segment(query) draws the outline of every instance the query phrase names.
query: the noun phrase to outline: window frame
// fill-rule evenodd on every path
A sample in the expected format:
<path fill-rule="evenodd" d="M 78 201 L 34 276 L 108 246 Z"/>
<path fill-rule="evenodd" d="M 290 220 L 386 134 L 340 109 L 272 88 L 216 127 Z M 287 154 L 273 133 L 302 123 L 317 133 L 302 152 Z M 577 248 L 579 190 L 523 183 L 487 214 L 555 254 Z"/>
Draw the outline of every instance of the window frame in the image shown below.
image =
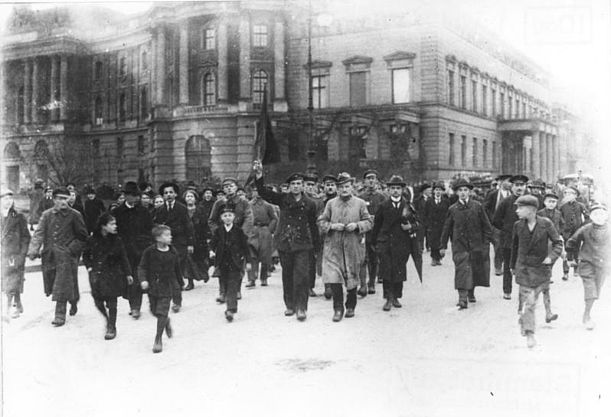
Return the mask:
<path fill-rule="evenodd" d="M 254 23 L 252 31 L 252 43 L 253 47 L 259 47 L 264 48 L 269 46 L 269 28 L 268 24 L 264 23 Z M 264 31 L 260 30 L 264 27 Z"/>
<path fill-rule="evenodd" d="M 252 76 L 252 83 L 251 89 L 252 99 L 252 103 L 260 106 L 263 102 L 263 96 L 265 89 L 266 84 L 269 86 L 270 81 L 269 78 L 269 74 L 264 69 L 258 68 L 253 71 Z M 261 74 L 265 74 L 265 77 L 260 77 L 256 75 Z M 265 82 L 259 82 L 255 82 L 258 80 L 265 80 Z M 259 90 L 255 89 L 260 86 Z M 268 104 L 270 101 L 268 96 L 268 98 Z M 269 87 L 268 91 L 269 93 Z"/>
<path fill-rule="evenodd" d="M 412 67 L 403 67 L 391 68 L 391 94 L 392 104 L 406 104 L 412 102 Z M 407 78 L 408 82 L 407 91 L 408 101 L 399 101 L 401 102 L 396 101 L 395 92 L 395 71 L 407 71 Z"/>
<path fill-rule="evenodd" d="M 217 104 L 216 78 L 216 74 L 212 71 L 207 71 L 202 75 L 201 82 L 201 104 L 204 106 L 213 106 Z M 207 102 L 209 97 L 212 97 L 211 102 Z M 207 88 L 210 86 L 207 84 L 211 84 L 211 89 Z"/>
<path fill-rule="evenodd" d="M 201 35 L 201 49 L 206 50 L 217 50 L 217 31 L 215 27 L 211 26 L 207 26 L 202 28 Z M 208 31 L 212 32 L 212 36 L 208 36 Z M 212 47 L 208 47 L 210 42 Z"/>

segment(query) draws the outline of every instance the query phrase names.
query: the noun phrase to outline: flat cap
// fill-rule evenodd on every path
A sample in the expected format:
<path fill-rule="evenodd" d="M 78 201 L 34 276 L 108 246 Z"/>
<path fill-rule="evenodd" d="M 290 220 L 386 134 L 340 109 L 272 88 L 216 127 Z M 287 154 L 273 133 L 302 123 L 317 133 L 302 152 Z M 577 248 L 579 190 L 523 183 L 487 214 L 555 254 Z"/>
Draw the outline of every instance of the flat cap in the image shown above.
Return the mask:
<path fill-rule="evenodd" d="M 537 198 L 531 195 L 525 195 L 521 196 L 517 199 L 516 200 L 514 204 L 518 206 L 531 206 L 537 209 L 539 208 L 539 202 Z"/>
<path fill-rule="evenodd" d="M 511 177 L 510 182 L 515 184 L 516 183 L 522 183 L 526 184 L 529 180 L 530 179 L 526 176 L 521 174 L 519 174 Z"/>
<path fill-rule="evenodd" d="M 303 182 L 304 178 L 304 174 L 300 173 L 293 173 L 286 179 L 286 183 L 289 184 L 293 181 L 302 180 Z"/>

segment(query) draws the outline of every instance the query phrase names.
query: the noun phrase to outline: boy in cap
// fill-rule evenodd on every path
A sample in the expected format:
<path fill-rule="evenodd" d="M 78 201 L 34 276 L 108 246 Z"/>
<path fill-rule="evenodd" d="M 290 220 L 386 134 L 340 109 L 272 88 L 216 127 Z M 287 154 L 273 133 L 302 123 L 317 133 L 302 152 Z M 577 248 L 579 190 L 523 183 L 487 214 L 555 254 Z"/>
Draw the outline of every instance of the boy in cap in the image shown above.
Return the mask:
<path fill-rule="evenodd" d="M 512 234 L 511 259 L 510 266 L 520 287 L 520 299 L 523 303 L 519 320 L 522 335 L 527 337 L 527 345 L 530 349 L 537 344 L 534 337 L 535 329 L 535 310 L 538 297 L 543 290 L 549 289 L 549 285 L 553 263 L 560 255 L 562 251 L 562 241 L 552 222 L 548 219 L 537 215 L 539 203 L 537 197 L 526 195 L 516 199 L 516 212 L 519 219 L 514 225 Z M 549 250 L 549 241 L 552 245 L 552 251 Z"/>
<path fill-rule="evenodd" d="M 584 224 L 588 221 L 588 211 L 584 204 L 578 201 L 579 192 L 577 188 L 573 186 L 566 188 L 563 193 L 564 197 L 560 206 L 560 212 L 561 212 L 564 224 L 562 229 L 560 232 L 565 242 Z M 563 262 L 563 280 L 568 280 L 569 276 L 569 266 L 566 258 Z M 577 257 L 573 259 L 574 267 L 573 266 L 574 276 L 577 276 L 578 272 L 577 265 L 579 261 Z"/>
<path fill-rule="evenodd" d="M 606 206 L 601 204 L 594 204 L 591 209 L 590 214 L 591 223 L 582 226 L 567 242 L 567 256 L 573 266 L 575 266 L 578 253 L 580 258 L 579 267 L 579 274 L 582 279 L 584 290 L 585 308 L 583 316 L 583 322 L 587 330 L 594 330 L 594 323 L 591 318 L 591 310 L 595 301 L 599 297 L 605 277 L 609 271 L 608 259 L 609 249 L 608 210 Z"/>

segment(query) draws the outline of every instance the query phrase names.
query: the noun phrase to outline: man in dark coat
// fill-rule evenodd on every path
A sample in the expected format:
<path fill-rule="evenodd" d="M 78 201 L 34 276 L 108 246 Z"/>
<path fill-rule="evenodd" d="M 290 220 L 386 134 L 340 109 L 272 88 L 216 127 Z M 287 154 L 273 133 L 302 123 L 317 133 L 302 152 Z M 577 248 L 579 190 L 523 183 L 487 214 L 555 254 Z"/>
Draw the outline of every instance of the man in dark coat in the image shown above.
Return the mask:
<path fill-rule="evenodd" d="M 39 220 L 43 212 L 53 207 L 54 206 L 53 197 L 53 188 L 51 187 L 45 187 L 44 192 L 44 197 L 39 206 L 39 213 L 38 218 Z"/>
<path fill-rule="evenodd" d="M 138 199 L 140 192 L 135 182 L 127 182 L 124 187 L 126 198 L 125 202 L 116 208 L 113 213 L 117 222 L 117 232 L 124 244 L 131 269 L 131 275 L 135 277 L 143 251 L 153 243 L 151 232 L 153 227 L 153 222 L 149 211 L 138 203 Z M 139 285 L 130 285 L 128 288 L 128 293 L 130 308 L 130 315 L 135 319 L 139 319 L 141 308 L 143 295 Z"/>
<path fill-rule="evenodd" d="M 317 217 L 321 214 L 324 209 L 325 205 L 322 197 L 319 197 L 316 191 L 318 176 L 315 172 L 311 172 L 304 175 L 304 194 L 308 197 L 316 204 Z M 309 296 L 316 297 L 317 295 L 314 290 L 315 286 L 317 272 L 321 273 L 321 268 L 318 268 L 319 262 L 322 266 L 322 251 L 318 252 L 312 251 L 310 255 L 311 257 L 309 264 L 309 270 L 308 272 L 310 289 L 309 290 Z"/>
<path fill-rule="evenodd" d="M 529 178 L 523 175 L 513 175 L 510 180 L 512 184 L 512 194 L 502 200 L 495 212 L 492 222 L 493 226 L 501 230 L 501 245 L 503 249 L 503 298 L 507 300 L 511 300 L 513 274 L 512 276 L 509 264 L 511 259 L 511 248 L 513 225 L 518 219 L 514 204 L 517 198 L 525 194 L 527 180 Z"/>
<path fill-rule="evenodd" d="M 206 218 L 209 219 L 212 209 L 216 200 L 214 196 L 214 190 L 210 187 L 206 186 L 202 191 L 202 200 L 198 203 L 198 207 Z M 205 237 L 209 240 L 212 236 L 208 226 L 207 230 L 208 235 Z"/>
<path fill-rule="evenodd" d="M 535 346 L 536 342 L 534 338 L 535 326 L 535 308 L 539 294 L 545 289 L 549 288 L 552 265 L 562 252 L 562 241 L 552 222 L 546 218 L 536 215 L 539 205 L 537 197 L 526 195 L 518 198 L 515 202 L 517 206 L 516 212 L 520 220 L 515 222 L 512 233 L 510 266 L 516 277 L 516 282 L 520 287 L 520 299 L 523 303 L 523 307 L 520 313 L 520 321 L 522 335 L 527 337 L 527 345 L 530 349 Z M 552 245 L 552 250 L 547 249 L 550 241 Z"/>
<path fill-rule="evenodd" d="M 369 214 L 375 223 L 375 215 L 380 207 L 387 199 L 386 195 L 377 189 L 379 173 L 374 170 L 366 170 L 363 176 L 365 187 L 357 196 L 366 202 Z M 372 238 L 372 232 L 367 232 L 366 237 L 366 258 L 367 270 L 369 277 L 367 284 L 367 288 L 365 288 L 365 282 L 361 282 L 361 287 L 359 290 L 359 295 L 364 296 L 368 293 L 375 294 L 375 285 L 378 273 L 378 255 L 375 249 L 375 244 Z"/>
<path fill-rule="evenodd" d="M 567 187 L 563 192 L 564 197 L 559 208 L 563 221 L 563 228 L 560 232 L 566 243 L 569 239 L 581 226 L 589 221 L 588 215 L 589 215 L 586 205 L 576 200 L 580 193 L 576 187 Z M 568 280 L 569 272 L 570 268 L 566 259 L 563 259 L 563 280 Z M 577 269 L 578 258 L 575 258 L 574 276 L 578 276 Z"/>
<path fill-rule="evenodd" d="M 432 185 L 428 183 L 424 183 L 420 188 L 418 198 L 417 196 L 413 202 L 417 214 L 422 218 L 424 211 L 426 202 L 431 198 L 432 194 Z M 418 231 L 418 240 L 421 252 L 425 248 L 425 244 L 426 232 L 424 227 Z M 428 240 L 426 243 L 426 248 L 429 249 L 430 247 Z"/>
<path fill-rule="evenodd" d="M 279 206 L 280 210 L 279 223 L 274 238 L 281 262 L 284 299 L 286 308 L 285 315 L 292 316 L 297 310 L 297 319 L 303 322 L 306 318 L 309 290 L 308 274 L 311 249 L 319 249 L 319 237 L 316 214 L 316 204 L 303 193 L 303 174 L 293 174 L 286 180 L 289 184 L 289 193 L 278 193 L 266 188 L 264 184 L 262 166 L 260 161 L 254 161 L 253 168 L 256 179 L 255 183 L 262 198 L 272 204 Z"/>
<path fill-rule="evenodd" d="M 38 224 L 42 211 L 40 210 L 40 206 L 44 198 L 43 183 L 41 179 L 35 180 L 34 188 L 29 195 L 30 201 L 29 218 L 30 230 L 34 231 L 34 224 Z"/>
<path fill-rule="evenodd" d="M 55 206 L 43 213 L 39 225 L 32 238 L 28 252 L 28 256 L 33 260 L 38 256 L 41 249 L 44 289 L 46 296 L 53 295 L 52 300 L 56 302 L 55 317 L 52 324 L 56 326 L 65 325 L 67 301 L 71 304 L 70 315 L 76 314 L 79 297 L 78 278 L 78 261 L 83 250 L 88 236 L 84 221 L 80 213 L 67 205 L 70 193 L 66 188 L 59 188 L 53 192 Z"/>
<path fill-rule="evenodd" d="M 419 250 L 416 239 L 417 230 L 421 226 L 416 217 L 414 208 L 402 195 L 406 185 L 401 176 L 394 175 L 387 184 L 390 194 L 390 198 L 381 203 L 375 215 L 371 238 L 380 260 L 380 275 L 383 280 L 383 290 L 386 301 L 383 308 L 384 311 L 390 311 L 391 307 L 400 308 L 402 304 L 397 300 L 402 297 L 403 283 L 406 279 L 406 264 L 412 251 Z"/>
<path fill-rule="evenodd" d="M 84 204 L 84 220 L 85 220 L 87 229 L 89 234 L 92 234 L 96 226 L 99 216 L 106 211 L 103 201 L 97 198 L 95 190 L 90 186 L 85 187 L 85 193 L 87 197 Z"/>
<path fill-rule="evenodd" d="M 177 252 L 181 269 L 184 278 L 187 253 L 192 254 L 194 250 L 194 229 L 186 207 L 176 200 L 179 192 L 178 184 L 168 182 L 163 184 L 158 191 L 164 198 L 164 205 L 156 209 L 153 218 L 153 223 L 170 227 L 172 235 L 172 245 Z M 179 312 L 182 305 L 182 294 L 178 290 L 173 297 L 173 301 L 172 312 Z"/>
<path fill-rule="evenodd" d="M 510 180 L 512 176 L 504 174 L 497 177 L 496 179 L 499 183 L 499 188 L 491 191 L 487 195 L 484 204 L 485 210 L 491 223 L 493 221 L 494 215 L 501 202 L 507 197 L 511 195 L 511 184 Z M 503 274 L 503 248 L 501 244 L 501 231 L 497 228 L 493 226 L 492 230 L 493 234 L 494 262 L 495 275 L 499 276 Z"/>
<path fill-rule="evenodd" d="M 489 287 L 490 266 L 489 261 L 489 245 L 492 239 L 491 225 L 482 205 L 468 197 L 473 186 L 468 180 L 460 178 L 454 185 L 454 189 L 458 196 L 458 201 L 451 206 L 444 224 L 441 240 L 441 248 L 440 253 L 443 257 L 447 248 L 448 239 L 452 238 L 452 254 L 455 267 L 455 287 L 458 291 L 459 297 L 458 307 L 462 310 L 468 308 L 468 302 L 476 302 L 474 291 L 475 286 Z"/>
<path fill-rule="evenodd" d="M 70 193 L 74 192 L 74 200 L 72 204 L 71 203 L 72 208 L 73 208 L 83 214 L 83 207 L 81 195 L 77 192 L 75 183 L 71 182 L 70 182 L 66 184 L 66 187 Z"/>
<path fill-rule="evenodd" d="M 441 256 L 439 251 L 441 247 L 441 236 L 446 217 L 450 206 L 449 200 L 445 195 L 445 186 L 443 182 L 434 183 L 433 192 L 434 196 L 426 201 L 424 209 L 423 221 L 427 231 L 427 241 L 431 248 L 431 252 L 432 266 L 441 265 Z"/>

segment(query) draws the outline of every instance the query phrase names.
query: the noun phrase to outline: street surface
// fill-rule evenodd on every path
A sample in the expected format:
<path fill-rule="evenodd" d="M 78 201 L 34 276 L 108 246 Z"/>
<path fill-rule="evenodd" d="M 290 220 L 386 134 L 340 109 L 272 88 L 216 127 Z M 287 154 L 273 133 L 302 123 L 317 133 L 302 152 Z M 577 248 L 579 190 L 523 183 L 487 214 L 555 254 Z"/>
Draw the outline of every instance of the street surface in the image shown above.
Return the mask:
<path fill-rule="evenodd" d="M 270 286 L 244 290 L 235 321 L 229 325 L 223 316 L 224 308 L 215 302 L 218 286 L 216 278 L 185 293 L 183 311 L 171 315 L 175 338 L 164 338 L 164 351 L 158 355 L 151 352 L 156 324 L 145 297 L 142 317 L 137 322 L 128 315 L 128 302 L 120 298 L 116 340 L 104 341 L 105 322 L 92 303 L 85 267 L 79 267 L 81 298 L 78 314 L 58 329 L 51 326 L 54 304 L 43 295 L 41 272 L 27 272 L 23 300 L 25 311 L 22 316 L 2 325 L 4 416 L 86 417 L 103 416 L 335 416 L 425 416 L 512 416 L 611 416 L 611 310 L 608 286 L 592 311 L 597 328 L 589 332 L 582 327 L 583 290 L 580 278 L 561 281 L 561 265 L 556 263 L 551 291 L 553 310 L 560 315 L 558 320 L 546 325 L 541 298 L 537 308 L 537 346 L 529 351 L 517 325 L 517 286 L 512 301 L 502 300 L 502 277 L 491 277 L 492 287 L 476 289 L 477 302 L 463 312 L 456 309 L 457 295 L 453 288 L 453 265 L 447 256 L 442 267 L 431 267 L 425 253 L 424 284 L 420 284 L 410 259 L 401 308 L 384 313 L 380 283 L 376 294 L 358 300 L 355 317 L 332 323 L 332 303 L 323 297 L 311 298 L 306 322 L 284 316 L 280 274 L 277 270 L 269 280 Z M 322 294 L 322 283 L 318 281 L 316 291 Z"/>

